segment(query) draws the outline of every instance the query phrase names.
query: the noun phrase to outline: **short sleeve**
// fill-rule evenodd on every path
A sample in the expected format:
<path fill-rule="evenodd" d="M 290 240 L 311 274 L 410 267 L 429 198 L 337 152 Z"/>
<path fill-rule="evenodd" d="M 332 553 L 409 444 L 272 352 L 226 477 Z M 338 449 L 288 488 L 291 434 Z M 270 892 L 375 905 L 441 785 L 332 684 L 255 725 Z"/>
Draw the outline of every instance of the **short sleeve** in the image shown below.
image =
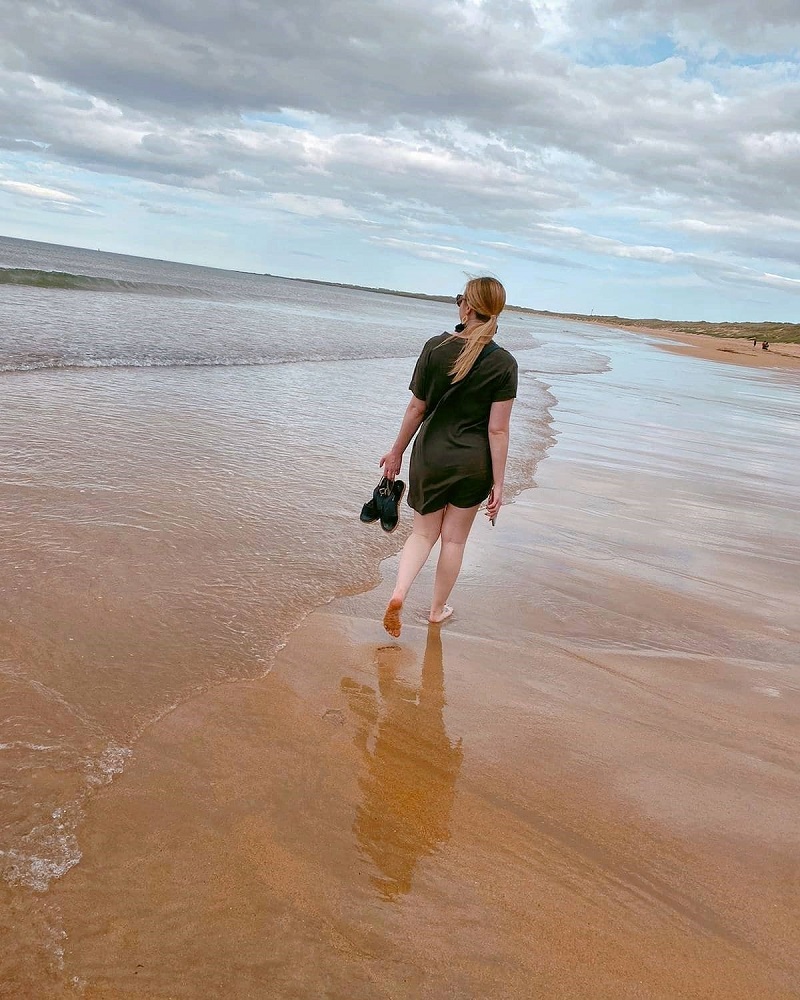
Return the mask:
<path fill-rule="evenodd" d="M 426 343 L 416 363 L 409 387 L 410 390 L 418 400 L 426 400 L 427 396 L 428 381 L 427 377 L 428 371 L 428 363 L 430 352 L 429 344 Z"/>
<path fill-rule="evenodd" d="M 506 371 L 503 378 L 500 380 L 492 398 L 493 402 L 505 401 L 516 398 L 518 383 L 518 369 L 517 362 L 511 357 L 511 362 Z"/>

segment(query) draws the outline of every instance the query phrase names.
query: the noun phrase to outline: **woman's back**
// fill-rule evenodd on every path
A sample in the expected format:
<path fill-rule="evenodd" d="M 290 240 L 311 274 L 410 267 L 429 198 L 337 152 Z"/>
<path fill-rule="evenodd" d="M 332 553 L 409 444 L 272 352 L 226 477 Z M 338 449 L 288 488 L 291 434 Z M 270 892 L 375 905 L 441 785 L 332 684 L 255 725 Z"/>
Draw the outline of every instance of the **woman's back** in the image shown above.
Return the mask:
<path fill-rule="evenodd" d="M 427 341 L 423 348 L 409 386 L 414 395 L 426 403 L 426 422 L 439 414 L 439 405 L 446 394 L 442 407 L 449 421 L 455 424 L 454 433 L 475 426 L 487 426 L 490 407 L 494 401 L 515 398 L 517 386 L 517 362 L 507 350 L 499 348 L 477 361 L 468 375 L 454 387 L 450 372 L 462 347 L 462 340 L 444 332 Z"/>
<path fill-rule="evenodd" d="M 415 440 L 411 458 L 412 471 L 408 503 L 420 513 L 436 510 L 449 503 L 465 508 L 481 501 L 492 486 L 491 458 L 488 435 L 488 425 L 492 404 L 497 401 L 514 399 L 517 387 L 517 363 L 507 350 L 500 348 L 478 359 L 467 376 L 454 386 L 450 372 L 462 346 L 461 339 L 443 333 L 425 343 L 409 386 L 415 397 L 425 402 L 426 415 Z"/>

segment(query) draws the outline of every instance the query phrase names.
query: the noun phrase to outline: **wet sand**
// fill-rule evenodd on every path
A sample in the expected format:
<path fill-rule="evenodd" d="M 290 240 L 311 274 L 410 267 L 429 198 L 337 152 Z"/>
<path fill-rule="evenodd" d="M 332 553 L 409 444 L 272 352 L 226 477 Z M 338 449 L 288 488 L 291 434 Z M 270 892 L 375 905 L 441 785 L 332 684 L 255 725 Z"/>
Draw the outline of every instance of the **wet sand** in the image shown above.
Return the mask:
<path fill-rule="evenodd" d="M 511 998 L 703 998 L 783 1000 L 800 995 L 798 714 L 798 605 L 787 580 L 773 579 L 777 602 L 756 601 L 747 575 L 728 577 L 730 568 L 669 564 L 693 529 L 674 521 L 659 480 L 644 474 L 630 481 L 610 464 L 572 453 L 543 462 L 534 489 L 502 511 L 497 529 L 478 524 L 455 597 L 456 615 L 441 629 L 424 624 L 428 569 L 412 593 L 399 642 L 380 630 L 396 558 L 386 561 L 381 587 L 314 611 L 289 640 L 266 679 L 227 684 L 185 703 L 147 731 L 121 779 L 101 791 L 90 804 L 81 833 L 83 861 L 41 898 L 42 918 L 64 930 L 62 968 L 53 967 L 51 993 L 41 979 L 17 982 L 15 996 L 110 998 Z M 647 525 L 663 528 L 655 542 Z"/>
<path fill-rule="evenodd" d="M 710 704 L 705 691 L 721 684 L 721 664 L 708 663 L 696 678 L 691 658 L 622 656 L 579 648 L 499 646 L 469 632 L 444 635 L 418 627 L 404 648 L 376 643 L 374 624 L 351 606 L 316 616 L 295 637 L 280 669 L 304 673 L 300 691 L 276 676 L 263 682 L 232 685 L 178 711 L 143 743 L 131 774 L 97 803 L 87 826 L 85 860 L 53 895 L 69 927 L 66 971 L 87 983 L 86 997 L 639 997 L 781 998 L 795 996 L 798 949 L 792 885 L 796 847 L 796 782 L 791 772 L 789 728 L 769 725 L 755 696 L 736 705 Z M 335 651 L 322 673 L 308 672 L 323 640 Z M 733 717 L 738 737 L 719 724 L 723 708 Z M 486 671 L 499 660 L 487 698 Z"/>
<path fill-rule="evenodd" d="M 800 603 L 796 538 L 796 480 L 772 428 L 786 397 L 769 397 L 770 373 L 737 372 L 734 389 L 719 390 L 715 366 L 706 366 L 711 382 L 691 385 L 696 366 L 647 348 L 656 359 L 652 383 L 642 383 L 642 355 L 629 358 L 608 374 L 558 383 L 556 446 L 536 470 L 536 486 L 502 511 L 495 530 L 479 517 L 454 599 L 455 616 L 440 628 L 424 623 L 433 571 L 425 569 L 407 604 L 398 641 L 380 627 L 397 559 L 384 560 L 380 586 L 313 611 L 291 635 L 264 679 L 228 682 L 187 700 L 144 731 L 121 775 L 87 800 L 79 830 L 81 861 L 43 893 L 0 897 L 48 951 L 21 948 L 0 995 L 26 999 L 150 1000 L 464 998 L 789 1000 L 800 996 L 800 739 Z M 746 393 L 751 421 L 734 434 L 738 452 L 697 422 L 692 406 L 708 407 L 710 427 L 724 433 L 733 391 Z M 186 658 L 204 658 L 204 638 L 182 637 Z M 662 409 L 634 410 L 658 391 L 665 395 Z M 664 389 L 677 381 L 687 391 L 680 408 Z"/>

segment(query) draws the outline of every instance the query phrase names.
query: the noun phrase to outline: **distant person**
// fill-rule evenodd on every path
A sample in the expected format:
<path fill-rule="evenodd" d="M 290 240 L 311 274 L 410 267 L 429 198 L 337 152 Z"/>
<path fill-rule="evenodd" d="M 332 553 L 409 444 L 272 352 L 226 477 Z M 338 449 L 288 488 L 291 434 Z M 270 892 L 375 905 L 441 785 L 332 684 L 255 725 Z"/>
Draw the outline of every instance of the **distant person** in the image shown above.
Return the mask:
<path fill-rule="evenodd" d="M 454 332 L 437 335 L 426 342 L 416 364 L 409 388 L 412 393 L 394 446 L 379 460 L 385 476 L 392 480 L 399 474 L 404 452 L 416 433 L 410 464 L 408 503 L 415 510 L 412 532 L 402 551 L 395 586 L 384 617 L 384 627 L 392 636 L 400 635 L 402 607 L 410 588 L 438 539 L 441 543 L 428 622 L 441 623 L 453 613 L 447 602 L 460 571 L 465 545 L 481 502 L 488 499 L 486 513 L 493 525 L 502 504 L 511 412 L 517 389 L 517 363 L 511 354 L 494 343 L 498 316 L 505 306 L 506 294 L 501 282 L 489 276 L 468 280 L 463 293 L 455 297 L 460 316 Z"/>
<path fill-rule="evenodd" d="M 762 345 L 762 350 L 768 350 L 769 348 L 769 342 L 765 341 L 763 341 L 761 347 Z"/>
<path fill-rule="evenodd" d="M 757 338 L 754 338 L 753 341 L 753 346 L 756 346 L 757 344 Z"/>

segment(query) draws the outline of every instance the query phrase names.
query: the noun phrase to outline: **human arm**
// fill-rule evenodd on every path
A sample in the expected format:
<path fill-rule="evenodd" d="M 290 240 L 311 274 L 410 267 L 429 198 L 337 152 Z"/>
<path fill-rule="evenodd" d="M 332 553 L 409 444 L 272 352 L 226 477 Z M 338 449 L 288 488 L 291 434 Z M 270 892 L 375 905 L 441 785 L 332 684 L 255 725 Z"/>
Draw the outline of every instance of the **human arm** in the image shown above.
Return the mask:
<path fill-rule="evenodd" d="M 403 455 L 407 447 L 419 428 L 424 418 L 426 410 L 426 402 L 412 395 L 404 415 L 398 435 L 392 447 L 380 460 L 379 464 L 383 469 L 384 474 L 389 480 L 394 480 L 400 471 Z"/>
<path fill-rule="evenodd" d="M 493 486 L 487 502 L 486 514 L 494 523 L 503 501 L 504 481 L 508 450 L 510 418 L 514 400 L 508 399 L 492 402 L 489 419 L 488 432 L 492 465 Z"/>

